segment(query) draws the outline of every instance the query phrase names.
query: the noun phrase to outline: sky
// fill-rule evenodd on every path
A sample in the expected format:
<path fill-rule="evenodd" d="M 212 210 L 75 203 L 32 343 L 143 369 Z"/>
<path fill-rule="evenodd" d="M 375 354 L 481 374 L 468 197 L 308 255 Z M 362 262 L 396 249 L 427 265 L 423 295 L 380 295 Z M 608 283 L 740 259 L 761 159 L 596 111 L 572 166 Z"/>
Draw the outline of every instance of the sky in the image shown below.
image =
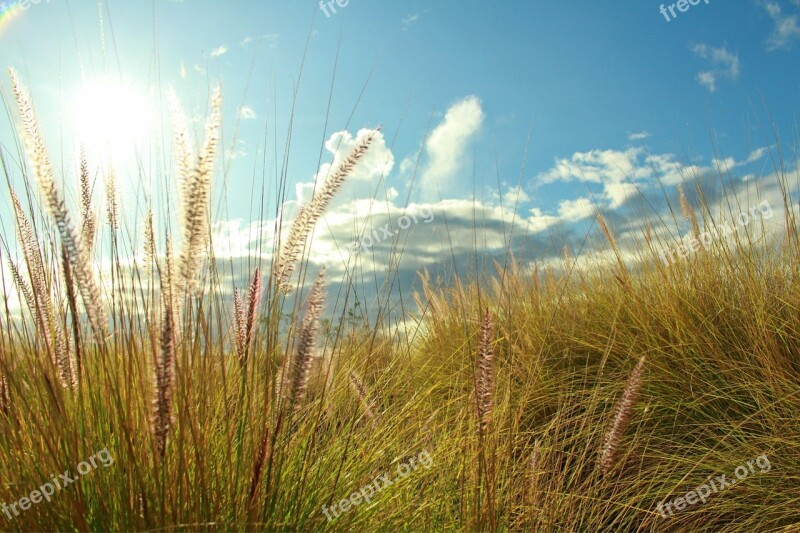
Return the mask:
<path fill-rule="evenodd" d="M 42 127 L 69 194 L 74 195 L 77 146 L 83 142 L 96 162 L 113 159 L 121 177 L 120 191 L 130 234 L 136 234 L 148 204 L 166 219 L 167 199 L 162 193 L 170 172 L 167 94 L 174 90 L 201 137 L 210 89 L 221 82 L 224 96 L 224 155 L 215 176 L 214 230 L 217 255 L 242 262 L 231 277 L 244 276 L 254 256 L 268 257 L 277 205 L 289 216 L 313 194 L 315 177 L 323 178 L 372 128 L 381 127 L 379 136 L 315 233 L 310 261 L 342 279 L 356 270 L 368 278 L 393 266 L 401 286 L 412 286 L 421 267 L 445 274 L 479 271 L 510 248 L 520 260 L 546 262 L 560 256 L 565 245 L 580 257 L 588 234 L 596 247 L 594 213 L 600 210 L 621 239 L 640 231 L 644 221 L 667 218 L 679 184 L 701 184 L 712 199 L 724 185 L 750 204 L 765 197 L 779 204 L 776 170 L 796 171 L 797 111 L 800 100 L 800 0 L 763 0 L 675 2 L 513 1 L 492 3 L 469 0 L 352 0 L 320 5 L 317 1 L 173 0 L 41 0 L 16 6 L 8 0 L 0 8 L 0 66 L 14 67 L 31 92 Z M 8 80 L 0 84 L 7 111 L 0 120 L 0 144 L 18 162 Z M 289 182 L 285 199 L 279 203 L 278 177 L 285 173 Z M 10 235 L 9 206 L 2 204 L 3 232 Z M 404 213 L 418 214 L 409 228 L 399 228 Z M 356 248 L 360 234 L 376 242 Z M 396 242 L 402 244 L 402 257 L 392 257 Z M 12 170 L 12 181 L 22 178 L 19 168 Z"/>

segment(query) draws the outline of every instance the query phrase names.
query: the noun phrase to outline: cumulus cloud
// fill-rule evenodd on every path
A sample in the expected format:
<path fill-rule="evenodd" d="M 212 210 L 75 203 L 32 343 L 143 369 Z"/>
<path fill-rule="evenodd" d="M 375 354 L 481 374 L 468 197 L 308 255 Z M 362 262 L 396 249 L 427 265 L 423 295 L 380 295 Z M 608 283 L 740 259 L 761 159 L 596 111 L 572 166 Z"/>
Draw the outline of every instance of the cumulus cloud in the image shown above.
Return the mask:
<path fill-rule="evenodd" d="M 374 181 L 397 178 L 389 174 L 395 157 L 380 137 L 373 153 L 348 184 L 351 194 L 342 191 L 315 229 L 308 255 L 311 273 L 324 266 L 328 270 L 332 294 L 340 288 L 356 288 L 360 301 L 375 302 L 376 278 L 381 280 L 390 268 L 393 288 L 402 287 L 406 296 L 423 268 L 434 276 L 446 276 L 454 265 L 475 264 L 490 271 L 493 259 L 502 259 L 509 250 L 524 264 L 535 260 L 541 265 L 561 265 L 564 245 L 575 251 L 581 264 L 616 260 L 603 238 L 586 241 L 586 231 L 598 231 L 589 221 L 599 207 L 616 234 L 625 260 L 639 260 L 644 222 L 670 219 L 667 201 L 678 206 L 676 183 L 697 179 L 710 205 L 725 195 L 712 187 L 719 182 L 716 165 L 730 170 L 762 159 L 769 148 L 757 148 L 745 158 L 721 157 L 704 166 L 682 164 L 671 154 L 649 154 L 644 149 L 592 150 L 557 160 L 555 166 L 541 175 L 551 183 L 566 181 L 602 186 L 602 193 L 561 201 L 549 212 L 520 203 L 531 202 L 527 192 L 516 186 L 506 186 L 486 198 L 449 198 L 408 203 L 408 191 Z M 238 219 L 215 224 L 213 239 L 216 257 L 229 260 L 239 285 L 244 284 L 254 262 L 270 260 L 274 243 L 275 220 L 246 223 Z M 324 145 L 333 162 L 322 165 L 316 175 L 320 180 L 369 130 L 362 130 L 355 134 L 344 131 L 334 133 Z M 759 193 L 780 205 L 779 192 L 774 177 L 760 177 Z M 732 180 L 725 192 L 743 196 L 754 188 L 732 172 Z M 669 242 L 675 238 L 674 230 L 655 223 L 652 232 L 656 242 Z M 642 194 L 650 211 L 624 209 L 631 196 Z M 298 202 L 292 201 L 283 206 L 286 216 L 283 232 L 288 230 Z M 298 187 L 298 200 L 308 201 L 314 186 L 309 182 Z M 353 246 L 354 239 L 363 243 L 366 236 L 371 241 L 368 247 Z M 724 205 L 709 206 L 720 212 Z M 658 181 L 671 187 L 660 188 Z"/>
<path fill-rule="evenodd" d="M 754 150 L 742 161 L 730 156 L 712 159 L 708 165 L 681 163 L 673 153 L 650 153 L 643 148 L 629 148 L 625 150 L 601 149 L 573 153 L 570 157 L 556 159 L 553 166 L 537 176 L 537 187 L 553 184 L 576 182 L 599 185 L 602 190 L 592 198 L 601 208 L 614 210 L 624 206 L 633 198 L 664 186 L 673 186 L 693 180 L 715 180 L 720 172 L 726 174 L 761 160 L 766 156 L 770 147 L 761 147 Z M 562 201 L 559 207 L 559 215 L 566 220 L 578 220 L 586 217 L 582 210 L 587 204 L 587 198 Z"/>
<path fill-rule="evenodd" d="M 211 54 L 210 54 L 212 58 L 219 57 L 225 54 L 228 50 L 226 46 L 219 46 L 211 51 Z"/>
<path fill-rule="evenodd" d="M 552 183 L 577 181 L 602 185 L 603 191 L 601 198 L 605 200 L 610 208 L 618 208 L 638 191 L 632 181 L 651 175 L 644 148 L 630 148 L 624 151 L 614 150 L 594 150 L 586 152 L 577 152 L 568 158 L 556 159 L 554 167 L 538 176 L 539 183 L 543 185 Z M 565 213 L 569 221 L 585 217 L 577 215 L 577 209 L 582 205 L 579 200 L 563 203 L 559 211 Z"/>
<path fill-rule="evenodd" d="M 740 62 L 737 54 L 732 53 L 724 47 L 719 48 L 710 46 L 706 44 L 700 43 L 692 46 L 691 51 L 698 57 L 711 63 L 711 69 L 697 73 L 697 81 L 712 93 L 716 91 L 718 80 L 725 79 L 733 81 L 739 78 L 740 72 Z"/>
<path fill-rule="evenodd" d="M 374 182 L 390 173 L 394 167 L 395 162 L 394 155 L 387 146 L 384 134 L 380 131 L 374 134 L 374 138 L 367 153 L 360 159 L 357 166 L 347 179 L 345 187 L 351 191 L 349 195 L 345 192 L 337 195 L 337 199 L 358 194 L 364 195 L 368 197 L 374 193 Z M 327 178 L 365 137 L 375 130 L 363 128 L 354 136 L 346 130 L 333 133 L 325 143 L 325 148 L 332 156 L 332 161 L 328 163 L 323 163 L 312 181 L 296 184 L 297 203 L 305 203 L 311 200 L 316 183 L 321 184 Z"/>
<path fill-rule="evenodd" d="M 519 186 L 508 188 L 508 190 L 502 195 L 503 204 L 512 206 L 516 204 L 527 202 L 531 200 L 530 196 Z"/>
<path fill-rule="evenodd" d="M 645 152 L 642 148 L 630 148 L 624 151 L 612 150 L 593 150 L 586 152 L 576 152 L 568 159 L 557 159 L 554 167 L 539 176 L 540 183 L 551 183 L 557 181 L 578 181 L 598 183 L 604 183 L 608 182 L 617 183 L 633 177 L 638 157 Z"/>
<path fill-rule="evenodd" d="M 537 175 L 538 186 L 556 183 L 578 182 L 601 185 L 603 191 L 596 199 L 603 207 L 614 209 L 622 206 L 639 192 L 652 186 L 657 179 L 664 185 L 676 185 L 690 179 L 709 173 L 714 167 L 681 164 L 672 154 L 650 154 L 643 148 L 629 148 L 625 150 L 601 149 L 573 153 L 569 158 L 557 158 L 552 168 Z M 578 200 L 564 203 L 563 208 L 569 219 L 574 219 Z"/>
<path fill-rule="evenodd" d="M 605 196 L 609 202 L 608 206 L 613 209 L 615 209 L 625 204 L 628 199 L 637 193 L 637 186 L 631 183 L 609 183 L 605 185 Z"/>
<path fill-rule="evenodd" d="M 559 216 L 564 220 L 572 222 L 586 218 L 593 215 L 596 209 L 592 201 L 588 198 L 583 197 L 575 200 L 565 200 L 560 202 L 558 209 Z"/>
<path fill-rule="evenodd" d="M 237 258 L 257 256 L 260 247 L 262 252 L 267 252 L 272 249 L 273 241 L 273 227 L 267 223 L 257 222 L 245 224 L 242 219 L 233 219 L 215 223 L 212 228 L 212 240 L 215 256 L 219 259 Z"/>
<path fill-rule="evenodd" d="M 428 199 L 435 198 L 441 194 L 446 194 L 453 190 L 457 174 L 463 167 L 466 152 L 470 142 L 480 130 L 485 118 L 481 102 L 476 96 L 469 96 L 450 107 L 446 113 L 443 121 L 433 130 L 424 147 L 427 158 L 427 163 L 424 168 L 421 177 L 422 197 Z"/>

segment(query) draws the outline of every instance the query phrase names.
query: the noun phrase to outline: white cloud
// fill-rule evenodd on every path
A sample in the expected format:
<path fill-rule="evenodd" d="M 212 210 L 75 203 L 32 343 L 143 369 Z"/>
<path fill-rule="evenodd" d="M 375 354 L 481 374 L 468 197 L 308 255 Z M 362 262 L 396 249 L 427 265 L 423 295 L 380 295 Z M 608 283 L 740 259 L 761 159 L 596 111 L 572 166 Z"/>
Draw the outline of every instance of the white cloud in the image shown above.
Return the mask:
<path fill-rule="evenodd" d="M 432 132 L 425 144 L 425 150 L 429 160 L 422 173 L 421 180 L 422 194 L 424 198 L 434 198 L 441 194 L 452 194 L 455 183 L 455 179 L 464 162 L 467 148 L 470 142 L 480 130 L 485 118 L 481 102 L 476 96 L 469 96 L 450 107 L 446 113 L 444 119 Z"/>
<path fill-rule="evenodd" d="M 747 158 L 746 163 L 752 163 L 761 159 L 766 155 L 768 151 L 768 147 L 762 147 L 753 151 L 749 154 Z"/>
<path fill-rule="evenodd" d="M 692 46 L 691 51 L 697 56 L 710 62 L 712 69 L 698 73 L 697 78 L 698 82 L 712 93 L 716 91 L 717 87 L 717 81 L 720 79 L 737 80 L 740 74 L 740 62 L 737 54 L 732 53 L 724 47 L 717 48 L 702 43 Z"/>
<path fill-rule="evenodd" d="M 604 192 L 596 199 L 605 201 L 603 207 L 614 209 L 622 206 L 626 201 L 639 192 L 648 189 L 656 179 L 665 185 L 674 185 L 701 175 L 713 168 L 679 163 L 672 154 L 649 154 L 644 148 L 629 148 L 623 151 L 610 149 L 604 150 L 597 149 L 586 152 L 576 152 L 568 158 L 556 159 L 553 167 L 537 176 L 538 186 L 559 182 L 566 183 L 574 181 L 601 185 Z M 573 203 L 567 203 L 563 208 L 573 213 Z"/>
<path fill-rule="evenodd" d="M 712 93 L 716 91 L 716 77 L 714 73 L 709 71 L 704 72 L 697 73 L 697 80 L 700 84 L 708 89 Z"/>
<path fill-rule="evenodd" d="M 633 133 L 628 136 L 628 139 L 631 141 L 643 140 L 648 138 L 650 137 L 650 133 L 646 131 L 642 131 L 642 132 Z"/>
<path fill-rule="evenodd" d="M 784 49 L 790 49 L 800 37 L 800 28 L 797 15 L 785 15 L 777 2 L 771 2 L 767 1 L 762 4 L 770 17 L 774 23 L 774 27 L 766 42 L 766 47 L 768 51 Z M 794 5 L 800 7 L 800 2 L 793 0 Z"/>
<path fill-rule="evenodd" d="M 584 221 L 594 216 L 597 207 L 610 210 L 608 220 L 613 225 L 625 261 L 638 262 L 642 244 L 641 229 L 647 221 L 670 218 L 668 208 L 656 180 L 673 186 L 667 189 L 674 207 L 678 199 L 674 184 L 697 177 L 715 182 L 713 168 L 679 164 L 671 154 L 649 154 L 643 150 L 593 150 L 574 154 L 561 161 L 570 166 L 582 165 L 591 171 L 589 175 L 605 187 L 605 194 L 561 201 L 554 214 L 547 215 L 538 207 L 513 208 L 512 198 L 530 198 L 515 186 L 487 199 L 449 199 L 405 205 L 408 192 L 387 186 L 377 189 L 368 186 L 349 196 L 342 190 L 315 229 L 308 257 L 313 271 L 325 265 L 331 280 L 357 278 L 355 283 L 373 281 L 376 273 L 385 273 L 388 264 L 396 270 L 401 283 L 412 283 L 421 269 L 445 268 L 448 263 L 474 257 L 477 251 L 484 260 L 511 252 L 535 251 L 535 259 L 540 265 L 561 264 L 564 243 L 574 250 L 581 248 L 585 238 Z M 221 258 L 269 259 L 273 244 L 274 220 L 260 221 L 249 224 L 234 220 L 215 225 L 214 238 L 216 255 Z M 333 134 L 325 145 L 335 161 L 348 151 L 367 130 L 363 130 L 354 136 L 345 131 Z M 583 249 L 577 258 L 582 266 L 614 261 L 615 257 L 601 236 L 595 249 Z M 388 159 L 392 152 L 382 143 L 378 143 L 376 160 L 366 166 L 353 185 L 364 184 L 365 176 L 378 177 L 384 174 L 378 161 Z M 642 190 L 654 212 L 626 211 L 622 217 L 614 210 L 624 206 L 626 200 L 649 185 L 651 190 Z M 781 201 L 774 177 L 760 177 L 759 197 L 769 198 L 776 211 Z M 758 148 L 743 163 L 730 156 L 715 160 L 712 164 L 738 166 L 764 155 L 766 148 Z M 355 237 L 371 236 L 375 241 L 368 250 L 355 253 L 350 245 Z M 671 242 L 672 230 L 656 223 L 653 228 L 654 241 Z M 623 166 L 627 161 L 636 180 L 621 179 L 614 166 Z M 735 196 L 744 195 L 755 188 L 736 180 L 731 189 Z M 296 203 L 287 201 L 284 231 L 288 231 Z M 400 217 L 414 213 L 420 220 L 406 227 L 397 224 Z M 582 181 L 585 175 L 574 169 L 566 175 L 568 181 Z M 301 197 L 306 200 L 311 190 L 301 190 Z M 710 204 L 718 196 L 710 193 L 707 198 Z M 323 177 L 328 167 L 323 165 L 319 172 Z"/>
<path fill-rule="evenodd" d="M 216 48 L 212 50 L 210 54 L 212 58 L 219 57 L 223 55 L 228 51 L 227 47 L 223 45 Z"/>
<path fill-rule="evenodd" d="M 744 161 L 738 161 L 733 157 L 728 157 L 721 159 L 712 158 L 712 168 L 716 169 L 724 173 L 729 171 L 735 168 L 742 167 L 760 160 L 768 153 L 768 147 L 761 147 L 752 151 Z"/>
<path fill-rule="evenodd" d="M 344 186 L 352 190 L 354 185 L 360 194 L 369 197 L 374 193 L 374 186 L 372 182 L 390 173 L 394 166 L 395 160 L 392 151 L 387 147 L 385 138 L 382 132 L 378 131 L 374 134 L 374 138 L 367 153 L 361 158 L 352 173 L 348 177 Z M 325 143 L 325 149 L 333 155 L 331 163 L 323 163 L 312 181 L 299 183 L 295 186 L 297 202 L 305 203 L 311 200 L 316 182 L 318 187 L 353 150 L 373 129 L 361 129 L 355 137 L 347 131 L 335 132 Z M 340 194 L 337 198 L 344 196 Z"/>
<path fill-rule="evenodd" d="M 645 157 L 644 162 L 644 166 L 641 170 L 642 174 L 651 176 L 657 179 L 665 185 L 676 185 L 700 176 L 712 170 L 711 167 L 703 167 L 696 165 L 685 165 L 676 160 L 675 156 L 671 154 L 652 154 Z"/>
<path fill-rule="evenodd" d="M 239 43 L 241 47 L 246 48 L 253 43 L 264 42 L 271 48 L 276 48 L 278 44 L 279 40 L 280 34 L 274 33 L 266 34 L 259 35 L 255 37 L 249 36 L 244 37 Z"/>
<path fill-rule="evenodd" d="M 571 181 L 577 181 L 597 183 L 619 183 L 627 179 L 634 177 L 637 159 L 644 153 L 643 148 L 630 148 L 624 151 L 610 150 L 592 150 L 588 152 L 576 152 L 568 159 L 556 159 L 554 167 L 548 171 L 539 175 L 539 183 L 546 184 L 558 181 L 566 182 Z"/>
<path fill-rule="evenodd" d="M 503 205 L 509 206 L 513 206 L 523 202 L 527 202 L 531 200 L 530 196 L 519 186 L 515 186 L 508 189 L 502 196 L 503 201 Z"/>
<path fill-rule="evenodd" d="M 415 14 L 407 17 L 402 20 L 402 23 L 403 29 L 407 29 L 408 27 L 419 19 L 419 14 Z"/>
<path fill-rule="evenodd" d="M 252 107 L 246 106 L 240 106 L 238 113 L 240 118 L 246 120 L 256 119 L 256 114 Z"/>
<path fill-rule="evenodd" d="M 582 197 L 575 200 L 565 200 L 560 202 L 558 209 L 559 216 L 564 220 L 572 222 L 587 218 L 593 215 L 596 211 L 596 207 L 589 198 Z"/>
<path fill-rule="evenodd" d="M 230 159 L 237 159 L 249 155 L 249 152 L 247 150 L 247 144 L 244 140 L 238 139 L 235 145 L 226 150 L 226 156 Z"/>
<path fill-rule="evenodd" d="M 234 257 L 247 257 L 253 255 L 258 244 L 267 239 L 267 246 L 261 246 L 268 251 L 272 249 L 273 225 L 257 222 L 245 225 L 241 219 L 232 219 L 234 220 L 221 221 L 214 224 L 212 229 L 214 253 L 219 260 Z"/>
<path fill-rule="evenodd" d="M 736 160 L 732 157 L 729 157 L 721 159 L 712 158 L 712 167 L 719 169 L 721 173 L 725 174 L 737 166 Z"/>
<path fill-rule="evenodd" d="M 637 193 L 637 187 L 631 183 L 610 183 L 605 185 L 604 189 L 607 200 L 609 200 L 609 207 L 615 209 L 621 206 L 631 197 Z"/>

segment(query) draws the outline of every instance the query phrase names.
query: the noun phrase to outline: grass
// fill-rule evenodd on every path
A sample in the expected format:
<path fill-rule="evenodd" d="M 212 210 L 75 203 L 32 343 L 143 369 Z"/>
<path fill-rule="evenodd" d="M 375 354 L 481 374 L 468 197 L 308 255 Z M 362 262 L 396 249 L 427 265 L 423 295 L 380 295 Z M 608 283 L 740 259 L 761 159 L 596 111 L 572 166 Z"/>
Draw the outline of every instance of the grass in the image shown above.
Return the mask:
<path fill-rule="evenodd" d="M 666 267 L 657 252 L 674 244 L 650 227 L 642 228 L 639 251 L 626 260 L 609 223 L 598 214 L 597 223 L 611 246 L 612 259 L 579 269 L 568 253 L 563 265 L 522 267 L 510 256 L 496 273 L 442 285 L 422 274 L 417 300 L 424 333 L 405 343 L 374 326 L 342 322 L 319 335 L 325 275 L 305 289 L 307 237 L 368 144 L 361 146 L 334 171 L 273 251 L 277 264 L 249 273 L 250 286 L 230 302 L 208 247 L 209 192 L 218 135 L 220 92 L 213 93 L 204 143 L 195 155 L 175 107 L 175 180 L 179 184 L 180 238 L 173 252 L 170 236 L 157 236 L 149 213 L 142 263 L 125 269 L 119 251 L 136 247 L 111 233 L 112 282 L 99 289 L 94 214 L 82 160 L 80 224 L 72 222 L 23 87 L 13 80 L 29 165 L 19 167 L 26 188 L 16 204 L 18 253 L 9 234 L 3 235 L 3 262 L 13 262 L 17 275 L 2 281 L 6 294 L 21 294 L 22 314 L 5 303 L 0 339 L 0 502 L 11 504 L 104 448 L 115 459 L 10 519 L 1 513 L 2 530 L 183 531 L 531 531 L 798 531 L 800 527 L 800 248 L 792 209 L 786 209 L 785 232 L 769 239 L 757 225 Z M 770 468 L 755 469 L 734 485 L 665 518 L 655 507 L 691 490 L 760 456 L 768 457 Z M 395 482 L 330 522 L 323 512 L 385 473 Z M 680 209 L 695 233 L 717 225 L 702 199 L 699 217 L 680 190 Z M 402 477 L 398 469 L 427 452 L 431 463 Z M 10 191 L 13 171 L 0 151 Z M 777 172 L 785 192 L 791 175 Z"/>

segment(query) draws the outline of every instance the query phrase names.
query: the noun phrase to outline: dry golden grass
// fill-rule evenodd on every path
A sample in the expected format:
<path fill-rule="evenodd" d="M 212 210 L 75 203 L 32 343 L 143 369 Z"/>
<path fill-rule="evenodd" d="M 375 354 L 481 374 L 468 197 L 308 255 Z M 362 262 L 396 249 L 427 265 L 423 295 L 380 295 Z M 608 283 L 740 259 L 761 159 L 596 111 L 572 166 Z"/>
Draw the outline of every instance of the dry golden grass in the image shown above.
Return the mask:
<path fill-rule="evenodd" d="M 96 228 L 90 181 L 93 164 L 81 156 L 78 170 L 80 229 L 72 225 L 27 94 L 11 75 L 31 171 L 13 178 L 36 179 L 41 194 L 26 205 L 11 192 L 22 263 L 14 263 L 10 243 L 3 246 L 13 279 L 4 280 L 6 290 L 21 295 L 21 317 L 6 305 L 0 334 L 0 501 L 9 504 L 105 447 L 115 462 L 11 518 L 0 515 L 5 530 L 182 531 L 501 531 L 796 531 L 800 487 L 800 277 L 800 248 L 792 211 L 787 208 L 785 237 L 779 242 L 757 241 L 753 235 L 717 240 L 708 252 L 666 267 L 658 257 L 660 234 L 648 223 L 634 261 L 627 257 L 602 215 L 596 219 L 615 256 L 611 264 L 579 265 L 580 256 L 565 249 L 564 264 L 520 266 L 511 256 L 495 275 L 443 286 L 422 273 L 416 298 L 423 332 L 413 340 L 396 338 L 373 325 L 340 323 L 323 334 L 320 325 L 325 297 L 323 274 L 305 292 L 299 275 L 295 302 L 286 297 L 293 272 L 306 273 L 301 256 L 315 225 L 371 143 L 368 137 L 320 187 L 273 253 L 275 264 L 251 269 L 247 292 L 226 300 L 214 258 L 207 252 L 211 182 L 219 138 L 221 93 L 213 91 L 204 143 L 193 157 L 180 107 L 173 101 L 175 177 L 180 194 L 179 255 L 174 258 L 170 233 L 157 234 L 152 210 L 144 217 L 144 264 L 124 269 L 115 255 L 114 281 L 134 286 L 99 291 L 94 246 L 110 228 Z M 763 454 L 773 462 L 770 472 L 757 472 L 708 500 L 664 519 L 655 506 Z M 384 474 L 396 480 L 372 499 L 329 521 L 322 511 Z M 433 463 L 400 480 L 397 468 L 425 451 Z M 713 226 L 701 197 L 701 216 L 692 221 L 692 231 Z M 125 203 L 120 203 L 114 220 L 125 220 Z M 791 177 L 778 169 L 784 187 Z"/>

